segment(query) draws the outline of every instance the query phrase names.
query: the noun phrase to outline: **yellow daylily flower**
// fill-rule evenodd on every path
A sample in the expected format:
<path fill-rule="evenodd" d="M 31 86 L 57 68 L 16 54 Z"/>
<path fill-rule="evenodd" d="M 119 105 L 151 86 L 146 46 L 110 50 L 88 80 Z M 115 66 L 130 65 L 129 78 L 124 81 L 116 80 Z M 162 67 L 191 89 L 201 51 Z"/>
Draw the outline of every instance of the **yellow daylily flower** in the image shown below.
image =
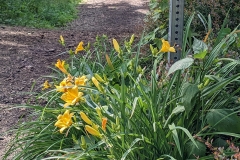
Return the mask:
<path fill-rule="evenodd" d="M 118 43 L 116 39 L 113 38 L 113 42 L 114 48 L 116 51 L 116 52 L 120 53 L 120 48 Z"/>
<path fill-rule="evenodd" d="M 43 90 L 50 88 L 51 86 L 48 82 L 48 80 L 46 80 L 43 85 L 42 91 Z"/>
<path fill-rule="evenodd" d="M 65 62 L 66 61 L 60 61 L 62 60 L 58 59 L 56 64 L 55 65 L 58 69 L 62 71 L 63 73 L 68 74 L 68 73 L 64 66 Z"/>
<path fill-rule="evenodd" d="M 60 82 L 59 86 L 55 86 L 57 91 L 60 92 L 67 92 L 67 89 L 71 87 L 73 87 L 73 85 L 69 78 L 63 78 L 65 79 L 61 82 Z"/>
<path fill-rule="evenodd" d="M 61 133 L 66 129 L 71 126 L 73 122 L 71 118 L 72 118 L 74 113 L 70 113 L 69 109 L 68 111 L 67 109 L 62 116 L 61 114 L 56 118 L 58 119 L 56 123 L 55 124 L 56 127 L 60 128 L 60 133 Z"/>
<path fill-rule="evenodd" d="M 75 55 L 76 54 L 80 51 L 83 51 L 84 49 L 82 40 L 78 45 L 75 51 Z"/>
<path fill-rule="evenodd" d="M 162 47 L 160 51 L 161 52 L 176 52 L 174 47 L 170 47 L 170 43 L 169 42 L 164 40 L 165 39 L 161 39 L 162 41 Z"/>
<path fill-rule="evenodd" d="M 85 130 L 92 135 L 99 137 L 101 137 L 101 135 L 99 131 L 88 125 L 85 125 Z"/>
<path fill-rule="evenodd" d="M 61 99 L 65 101 L 66 103 L 65 102 L 64 107 L 66 107 L 70 105 L 75 105 L 76 103 L 81 101 L 83 102 L 86 100 L 81 96 L 83 96 L 83 92 L 78 92 L 78 88 L 79 87 L 75 86 L 71 88 L 69 88 L 68 87 L 67 92 L 64 93 L 61 97 Z"/>
<path fill-rule="evenodd" d="M 86 86 L 87 78 L 85 75 L 77 78 L 76 76 L 75 79 L 75 85 L 80 86 Z"/>
<path fill-rule="evenodd" d="M 93 123 L 84 112 L 83 113 L 81 110 L 80 115 L 83 121 L 90 125 L 94 124 Z"/>
<path fill-rule="evenodd" d="M 109 119 L 106 118 L 102 118 L 102 128 L 105 132 L 106 130 L 107 120 Z"/>

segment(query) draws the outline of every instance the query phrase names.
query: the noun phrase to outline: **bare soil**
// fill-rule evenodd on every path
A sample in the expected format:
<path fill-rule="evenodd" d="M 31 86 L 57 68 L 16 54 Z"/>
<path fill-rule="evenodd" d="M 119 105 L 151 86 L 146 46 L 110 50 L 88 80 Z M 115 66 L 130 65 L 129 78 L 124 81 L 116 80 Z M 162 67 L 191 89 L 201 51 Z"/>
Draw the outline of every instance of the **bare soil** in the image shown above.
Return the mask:
<path fill-rule="evenodd" d="M 34 92 L 39 92 L 45 79 L 43 75 L 51 75 L 51 70 L 47 67 L 53 66 L 57 59 L 64 58 L 63 55 L 59 56 L 58 54 L 64 52 L 65 50 L 58 42 L 60 34 L 64 36 L 68 49 L 73 49 L 80 41 L 89 42 L 94 42 L 96 36 L 105 34 L 110 38 L 116 38 L 120 41 L 133 34 L 140 35 L 142 31 L 144 23 L 143 21 L 148 10 L 148 0 L 114 0 L 89 0 L 78 7 L 79 11 L 78 18 L 65 27 L 51 30 L 47 29 L 37 29 L 22 27 L 13 27 L 0 25 L 0 110 L 0 160 L 3 154 L 7 144 L 11 138 L 11 134 L 6 132 L 20 122 L 22 117 L 26 116 L 28 111 L 24 109 L 11 109 L 11 107 L 20 104 L 24 104 L 30 102 L 34 102 Z"/>

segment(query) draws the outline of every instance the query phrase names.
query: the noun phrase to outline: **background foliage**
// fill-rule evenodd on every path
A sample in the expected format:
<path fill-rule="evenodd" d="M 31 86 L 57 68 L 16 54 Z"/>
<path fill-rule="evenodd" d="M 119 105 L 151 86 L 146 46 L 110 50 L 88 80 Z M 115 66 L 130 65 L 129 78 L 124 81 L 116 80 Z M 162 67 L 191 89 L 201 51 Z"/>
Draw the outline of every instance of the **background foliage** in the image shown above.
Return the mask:
<path fill-rule="evenodd" d="M 14 25 L 27 26 L 39 28 L 46 28 L 59 27 L 64 25 L 75 18 L 77 14 L 76 5 L 81 0 L 25 0 L 0 0 L 0 23 L 10 25 Z"/>
<path fill-rule="evenodd" d="M 220 29 L 221 27 L 220 25 L 222 24 L 229 10 L 229 16 L 228 27 L 232 29 L 236 27 L 240 22 L 240 17 L 238 16 L 240 13 L 240 2 L 237 0 L 213 0 L 215 1 L 204 0 L 198 1 L 200 0 L 186 0 L 185 7 L 185 14 L 189 16 L 194 11 L 198 11 L 204 15 L 206 17 L 209 15 L 207 14 L 211 14 L 213 25 L 213 27 L 216 31 Z M 198 24 L 201 22 L 197 21 L 199 22 L 194 21 L 195 25 L 201 26 Z"/>
<path fill-rule="evenodd" d="M 240 23 L 240 19 L 238 15 L 240 14 L 240 2 L 237 0 L 213 0 L 215 1 L 204 0 L 198 1 L 200 0 L 185 0 L 185 12 L 184 10 L 185 18 L 185 23 L 190 15 L 194 12 L 199 12 L 205 17 L 207 17 L 210 13 L 212 20 L 212 24 L 213 32 L 216 33 L 220 30 L 221 26 L 221 25 L 226 17 L 228 12 L 229 12 L 228 18 L 228 22 L 227 27 L 231 29 L 233 29 Z M 147 25 L 150 31 L 153 31 L 156 36 L 160 37 L 168 33 L 166 27 L 168 27 L 169 4 L 169 0 L 151 0 L 149 5 L 150 9 L 150 12 L 147 19 Z M 200 19 L 194 18 L 192 24 L 197 32 L 199 33 L 203 33 L 205 32 L 205 28 L 204 28 Z"/>

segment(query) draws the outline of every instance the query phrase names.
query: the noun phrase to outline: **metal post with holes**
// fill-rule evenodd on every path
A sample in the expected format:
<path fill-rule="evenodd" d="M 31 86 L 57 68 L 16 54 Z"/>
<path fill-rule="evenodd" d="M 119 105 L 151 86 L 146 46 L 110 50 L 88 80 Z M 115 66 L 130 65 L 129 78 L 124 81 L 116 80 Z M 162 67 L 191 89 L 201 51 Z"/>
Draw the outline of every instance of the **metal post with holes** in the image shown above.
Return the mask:
<path fill-rule="evenodd" d="M 176 53 L 168 53 L 168 63 L 172 63 L 171 64 L 177 61 L 181 58 L 181 50 L 183 38 L 183 34 L 184 10 L 184 0 L 170 0 L 170 4 L 169 19 L 169 26 L 168 41 L 169 41 L 171 46 L 173 46 L 174 45 L 176 49 Z"/>

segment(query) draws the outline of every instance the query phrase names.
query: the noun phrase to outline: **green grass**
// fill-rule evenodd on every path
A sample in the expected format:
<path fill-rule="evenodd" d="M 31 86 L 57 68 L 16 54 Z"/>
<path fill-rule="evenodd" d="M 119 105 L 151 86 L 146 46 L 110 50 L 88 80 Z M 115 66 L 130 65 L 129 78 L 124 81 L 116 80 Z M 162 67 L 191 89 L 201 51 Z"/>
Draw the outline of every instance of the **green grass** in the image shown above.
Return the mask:
<path fill-rule="evenodd" d="M 37 28 L 51 28 L 64 26 L 67 23 L 71 21 L 77 17 L 77 10 L 76 8 L 77 4 L 82 0 L 40 0 L 42 1 L 34 0 L 10 0 L 6 1 L 4 0 L 0 0 L 0 22 L 1 24 L 18 26 L 25 26 Z"/>

